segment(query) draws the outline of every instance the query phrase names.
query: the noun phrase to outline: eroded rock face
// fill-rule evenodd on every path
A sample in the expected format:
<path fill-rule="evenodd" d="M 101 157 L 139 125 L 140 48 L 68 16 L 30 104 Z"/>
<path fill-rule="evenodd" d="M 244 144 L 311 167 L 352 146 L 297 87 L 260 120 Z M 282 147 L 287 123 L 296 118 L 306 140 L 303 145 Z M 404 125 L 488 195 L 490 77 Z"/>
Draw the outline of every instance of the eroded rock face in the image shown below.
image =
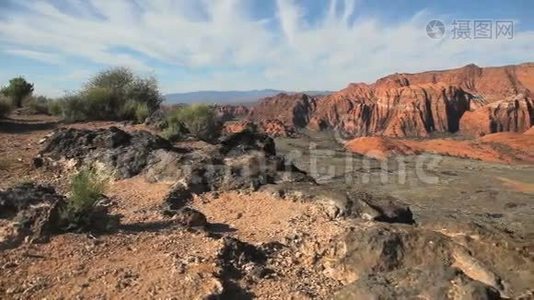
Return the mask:
<path fill-rule="evenodd" d="M 263 122 L 277 120 L 287 126 L 299 128 L 306 127 L 312 114 L 315 110 L 316 104 L 316 98 L 303 94 L 290 94 L 282 93 L 275 96 L 262 99 L 250 112 L 248 119 L 257 122 Z"/>
<path fill-rule="evenodd" d="M 466 112 L 460 123 L 461 132 L 467 135 L 476 136 L 482 136 L 488 134 L 499 132 L 523 132 L 529 129 L 534 123 L 534 101 L 530 98 L 520 94 L 505 100 L 496 101 L 473 110 Z"/>
<path fill-rule="evenodd" d="M 408 205 L 390 196 L 384 197 L 375 197 L 370 194 L 363 192 L 356 192 L 348 195 L 347 205 L 344 209 L 342 214 L 346 216 L 358 217 L 363 219 L 372 220 L 380 222 L 414 224 L 413 215 Z"/>
<path fill-rule="evenodd" d="M 339 92 L 331 95 L 318 103 L 317 111 L 312 118 L 310 126 L 316 129 L 332 128 L 350 136 L 382 135 L 399 137 L 410 136 L 427 136 L 434 131 L 441 131 L 456 132 L 459 128 L 460 118 L 469 107 L 472 96 L 457 86 L 450 86 L 439 83 L 430 84 L 412 85 L 396 87 L 377 85 L 354 84 Z"/>
<path fill-rule="evenodd" d="M 250 112 L 249 108 L 243 105 L 220 105 L 216 107 L 217 117 L 223 122 L 224 122 L 236 119 L 240 119 L 246 117 L 249 113 Z"/>
<path fill-rule="evenodd" d="M 482 68 L 472 65 L 457 69 L 409 74 L 396 74 L 385 77 L 370 85 L 362 84 L 352 84 L 345 89 L 328 97 L 317 103 L 317 111 L 309 124 L 316 128 L 334 128 L 353 136 L 380 135 L 400 137 L 411 136 L 425 136 L 434 131 L 443 132 L 455 132 L 464 127 L 467 133 L 510 131 L 524 132 L 534 123 L 531 93 L 534 85 L 531 79 L 534 74 L 534 63 L 522 65 L 490 68 Z"/>
<path fill-rule="evenodd" d="M 395 74 L 379 79 L 374 84 L 355 83 L 340 91 L 321 98 L 315 98 L 300 94 L 282 94 L 265 99 L 253 108 L 249 116 L 252 121 L 263 121 L 276 119 L 286 126 L 297 128 L 308 127 L 316 130 L 333 129 L 349 137 L 380 135 L 392 137 L 425 137 L 434 132 L 455 132 L 460 131 L 467 134 L 480 134 L 507 131 L 524 132 L 534 124 L 534 108 L 532 96 L 534 71 L 534 63 L 510 66 L 487 68 L 470 65 L 456 69 L 409 74 Z"/>

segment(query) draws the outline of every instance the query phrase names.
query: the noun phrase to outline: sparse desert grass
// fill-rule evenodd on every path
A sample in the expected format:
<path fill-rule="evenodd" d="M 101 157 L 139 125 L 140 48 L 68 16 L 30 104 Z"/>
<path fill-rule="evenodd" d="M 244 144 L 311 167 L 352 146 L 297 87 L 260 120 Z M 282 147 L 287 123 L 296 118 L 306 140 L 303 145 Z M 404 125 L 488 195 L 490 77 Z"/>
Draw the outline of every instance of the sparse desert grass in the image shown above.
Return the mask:
<path fill-rule="evenodd" d="M 89 169 L 85 169 L 72 176 L 70 184 L 70 192 L 67 203 L 60 211 L 60 217 L 66 225 L 66 229 L 75 228 L 86 228 L 91 225 L 97 202 L 102 199 L 107 187 L 108 179 Z"/>
<path fill-rule="evenodd" d="M 188 133 L 202 140 L 210 141 L 219 136 L 222 129 L 222 125 L 217 118 L 214 108 L 208 105 L 194 104 L 194 105 L 178 108 L 170 112 L 167 119 L 168 127 L 164 130 L 163 135 L 169 139 L 173 140 L 185 131 L 185 133 Z"/>

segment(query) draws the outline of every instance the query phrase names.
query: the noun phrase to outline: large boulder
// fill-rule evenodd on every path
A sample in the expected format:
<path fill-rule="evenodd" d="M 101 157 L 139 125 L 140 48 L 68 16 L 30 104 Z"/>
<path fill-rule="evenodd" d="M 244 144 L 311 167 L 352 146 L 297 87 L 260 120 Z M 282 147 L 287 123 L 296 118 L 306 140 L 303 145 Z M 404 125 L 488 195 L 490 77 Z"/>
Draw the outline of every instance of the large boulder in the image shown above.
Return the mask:
<path fill-rule="evenodd" d="M 62 159 L 74 161 L 75 165 L 79 166 L 83 165 L 88 166 L 92 166 L 96 164 L 102 164 L 111 174 L 117 178 L 129 178 L 141 173 L 147 165 L 147 161 L 151 152 L 160 149 L 171 150 L 172 146 L 167 140 L 146 131 L 137 131 L 132 133 L 128 133 L 115 127 L 94 130 L 66 129 L 64 128 L 57 131 L 48 139 L 44 148 L 39 155 L 46 161 L 57 161 Z"/>
<path fill-rule="evenodd" d="M 434 299 L 498 299 L 503 292 L 503 286 L 500 279 L 486 266 L 474 257 L 462 246 L 454 242 L 448 237 L 437 232 L 411 227 L 394 227 L 390 225 L 383 225 L 361 228 L 347 233 L 338 246 L 342 255 L 335 269 L 339 273 L 344 273 L 342 277 L 347 279 L 347 285 L 336 295 L 336 299 L 413 299 L 417 298 Z"/>
<path fill-rule="evenodd" d="M 49 235 L 57 231 L 61 222 L 60 217 L 60 209 L 66 203 L 66 199 L 61 195 L 57 194 L 53 188 L 46 186 L 37 185 L 32 183 L 25 183 L 20 185 L 0 192 L 0 218 L 14 223 L 14 234 L 9 237 L 3 237 L 0 241 L 0 249 L 14 247 L 21 243 L 28 236 L 31 241 L 45 241 Z"/>
<path fill-rule="evenodd" d="M 119 223 L 120 216 L 109 214 L 108 207 L 98 203 L 88 211 L 82 211 L 83 215 L 78 215 L 66 214 L 69 208 L 68 199 L 64 196 L 57 193 L 54 188 L 33 183 L 25 183 L 0 192 L 0 219 L 7 221 L 13 225 L 14 230 L 14 234 L 8 238 L 0 237 L 0 249 L 14 247 L 21 243 L 25 238 L 32 242 L 45 242 L 51 235 L 69 231 L 82 232 L 92 232 L 97 233 L 107 231 L 117 226 Z"/>
<path fill-rule="evenodd" d="M 95 130 L 62 129 L 52 135 L 39 155 L 41 159 L 48 162 L 55 162 L 63 160 L 69 160 L 79 167 L 91 167 L 95 165 L 108 171 L 117 178 L 128 178 L 142 173 L 149 181 L 164 181 L 176 184 L 166 201 L 173 207 L 183 207 L 183 202 L 189 200 L 192 195 L 216 190 L 257 189 L 262 185 L 282 182 L 305 181 L 312 181 L 308 175 L 280 156 L 276 155 L 274 140 L 267 135 L 251 129 L 222 137 L 217 144 L 205 144 L 201 147 L 179 148 L 174 147 L 166 140 L 145 131 L 139 131 L 128 133 L 115 127 Z"/>
<path fill-rule="evenodd" d="M 368 220 L 372 220 L 380 222 L 391 223 L 397 223 L 414 224 L 413 215 L 408 205 L 393 197 L 389 196 L 384 196 L 378 197 L 365 192 L 356 192 L 347 194 L 347 200 L 343 208 L 342 215 L 356 217 Z"/>
<path fill-rule="evenodd" d="M 158 151 L 159 158 L 151 158 L 154 163 L 150 165 L 148 173 L 151 178 L 172 181 L 177 183 L 167 197 L 166 203 L 175 209 L 186 205 L 192 194 L 199 194 L 210 191 L 225 191 L 241 189 L 247 189 L 256 190 L 263 185 L 287 182 L 314 182 L 305 172 L 300 170 L 281 156 L 276 155 L 274 141 L 268 135 L 247 130 L 229 136 L 222 139 L 219 144 L 214 147 L 207 147 L 183 154 L 169 154 Z M 154 173 L 155 168 L 159 171 Z"/>

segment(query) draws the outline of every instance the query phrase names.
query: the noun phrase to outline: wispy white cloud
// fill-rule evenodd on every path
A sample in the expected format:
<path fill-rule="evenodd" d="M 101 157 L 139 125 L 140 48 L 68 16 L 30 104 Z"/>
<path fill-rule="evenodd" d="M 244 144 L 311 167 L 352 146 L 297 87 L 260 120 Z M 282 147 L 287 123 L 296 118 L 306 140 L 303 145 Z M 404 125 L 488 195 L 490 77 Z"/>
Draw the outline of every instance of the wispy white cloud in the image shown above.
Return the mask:
<path fill-rule="evenodd" d="M 31 50 L 27 49 L 5 49 L 4 52 L 11 55 L 23 57 L 43 62 L 51 64 L 57 64 L 61 62 L 61 57 L 58 55 L 52 53 L 48 53 L 44 52 Z"/>
<path fill-rule="evenodd" d="M 369 81 L 388 73 L 404 71 L 413 72 L 427 69 L 455 67 L 472 62 L 483 65 L 494 65 L 525 61 L 534 61 L 534 31 L 516 32 L 513 40 L 434 40 L 427 37 L 425 31 L 426 22 L 436 17 L 426 10 L 400 23 L 385 23 L 379 19 L 355 17 L 360 2 L 353 0 L 332 0 L 321 18 L 310 23 L 305 6 L 294 0 L 276 0 L 276 13 L 266 19 L 255 19 L 245 0 L 200 0 L 193 3 L 189 0 L 169 1 L 92 0 L 88 1 L 69 1 L 69 6 L 59 8 L 46 1 L 21 2 L 25 9 L 0 20 L 0 41 L 10 55 L 18 55 L 49 63 L 70 63 L 78 58 L 105 65 L 128 65 L 138 70 L 168 76 L 161 79 L 167 92 L 200 89 L 241 89 L 270 87 L 295 90 L 320 89 L 338 89 L 353 81 Z M 174 69 L 180 70 L 180 77 L 172 78 Z"/>

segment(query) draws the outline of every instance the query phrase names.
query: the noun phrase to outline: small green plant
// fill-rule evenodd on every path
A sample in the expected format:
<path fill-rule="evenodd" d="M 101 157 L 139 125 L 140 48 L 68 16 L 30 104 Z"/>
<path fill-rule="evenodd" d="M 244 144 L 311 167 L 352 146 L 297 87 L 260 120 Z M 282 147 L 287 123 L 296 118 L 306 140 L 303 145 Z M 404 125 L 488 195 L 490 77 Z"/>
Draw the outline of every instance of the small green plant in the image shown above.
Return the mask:
<path fill-rule="evenodd" d="M 184 136 L 186 131 L 180 123 L 169 123 L 166 128 L 164 128 L 161 134 L 161 136 L 167 139 L 172 142 L 175 142 L 181 140 Z"/>
<path fill-rule="evenodd" d="M 0 97 L 0 118 L 2 118 L 6 116 L 11 112 L 12 108 L 11 103 L 5 98 L 1 96 Z"/>
<path fill-rule="evenodd" d="M 214 108 L 207 105 L 195 104 L 190 106 L 179 108 L 169 113 L 167 121 L 168 125 L 168 132 L 173 133 L 183 129 L 188 133 L 202 140 L 210 141 L 219 136 L 222 128 L 222 125 L 217 118 L 216 113 Z"/>
<path fill-rule="evenodd" d="M 149 117 L 151 112 L 150 109 L 146 103 L 142 103 L 138 102 L 137 104 L 136 102 L 135 113 L 135 118 L 138 124 L 139 123 L 143 123 Z"/>
<path fill-rule="evenodd" d="M 62 104 L 60 100 L 50 100 L 48 103 L 48 110 L 49 114 L 56 116 L 61 116 L 63 111 L 62 108 Z"/>
<path fill-rule="evenodd" d="M 97 211 L 96 205 L 98 201 L 102 199 L 107 186 L 107 179 L 92 170 L 86 169 L 80 171 L 71 178 L 70 187 L 70 195 L 65 205 L 60 210 L 60 217 L 65 230 L 69 230 L 73 228 L 82 229 L 88 228 L 93 224 L 94 216 Z"/>

